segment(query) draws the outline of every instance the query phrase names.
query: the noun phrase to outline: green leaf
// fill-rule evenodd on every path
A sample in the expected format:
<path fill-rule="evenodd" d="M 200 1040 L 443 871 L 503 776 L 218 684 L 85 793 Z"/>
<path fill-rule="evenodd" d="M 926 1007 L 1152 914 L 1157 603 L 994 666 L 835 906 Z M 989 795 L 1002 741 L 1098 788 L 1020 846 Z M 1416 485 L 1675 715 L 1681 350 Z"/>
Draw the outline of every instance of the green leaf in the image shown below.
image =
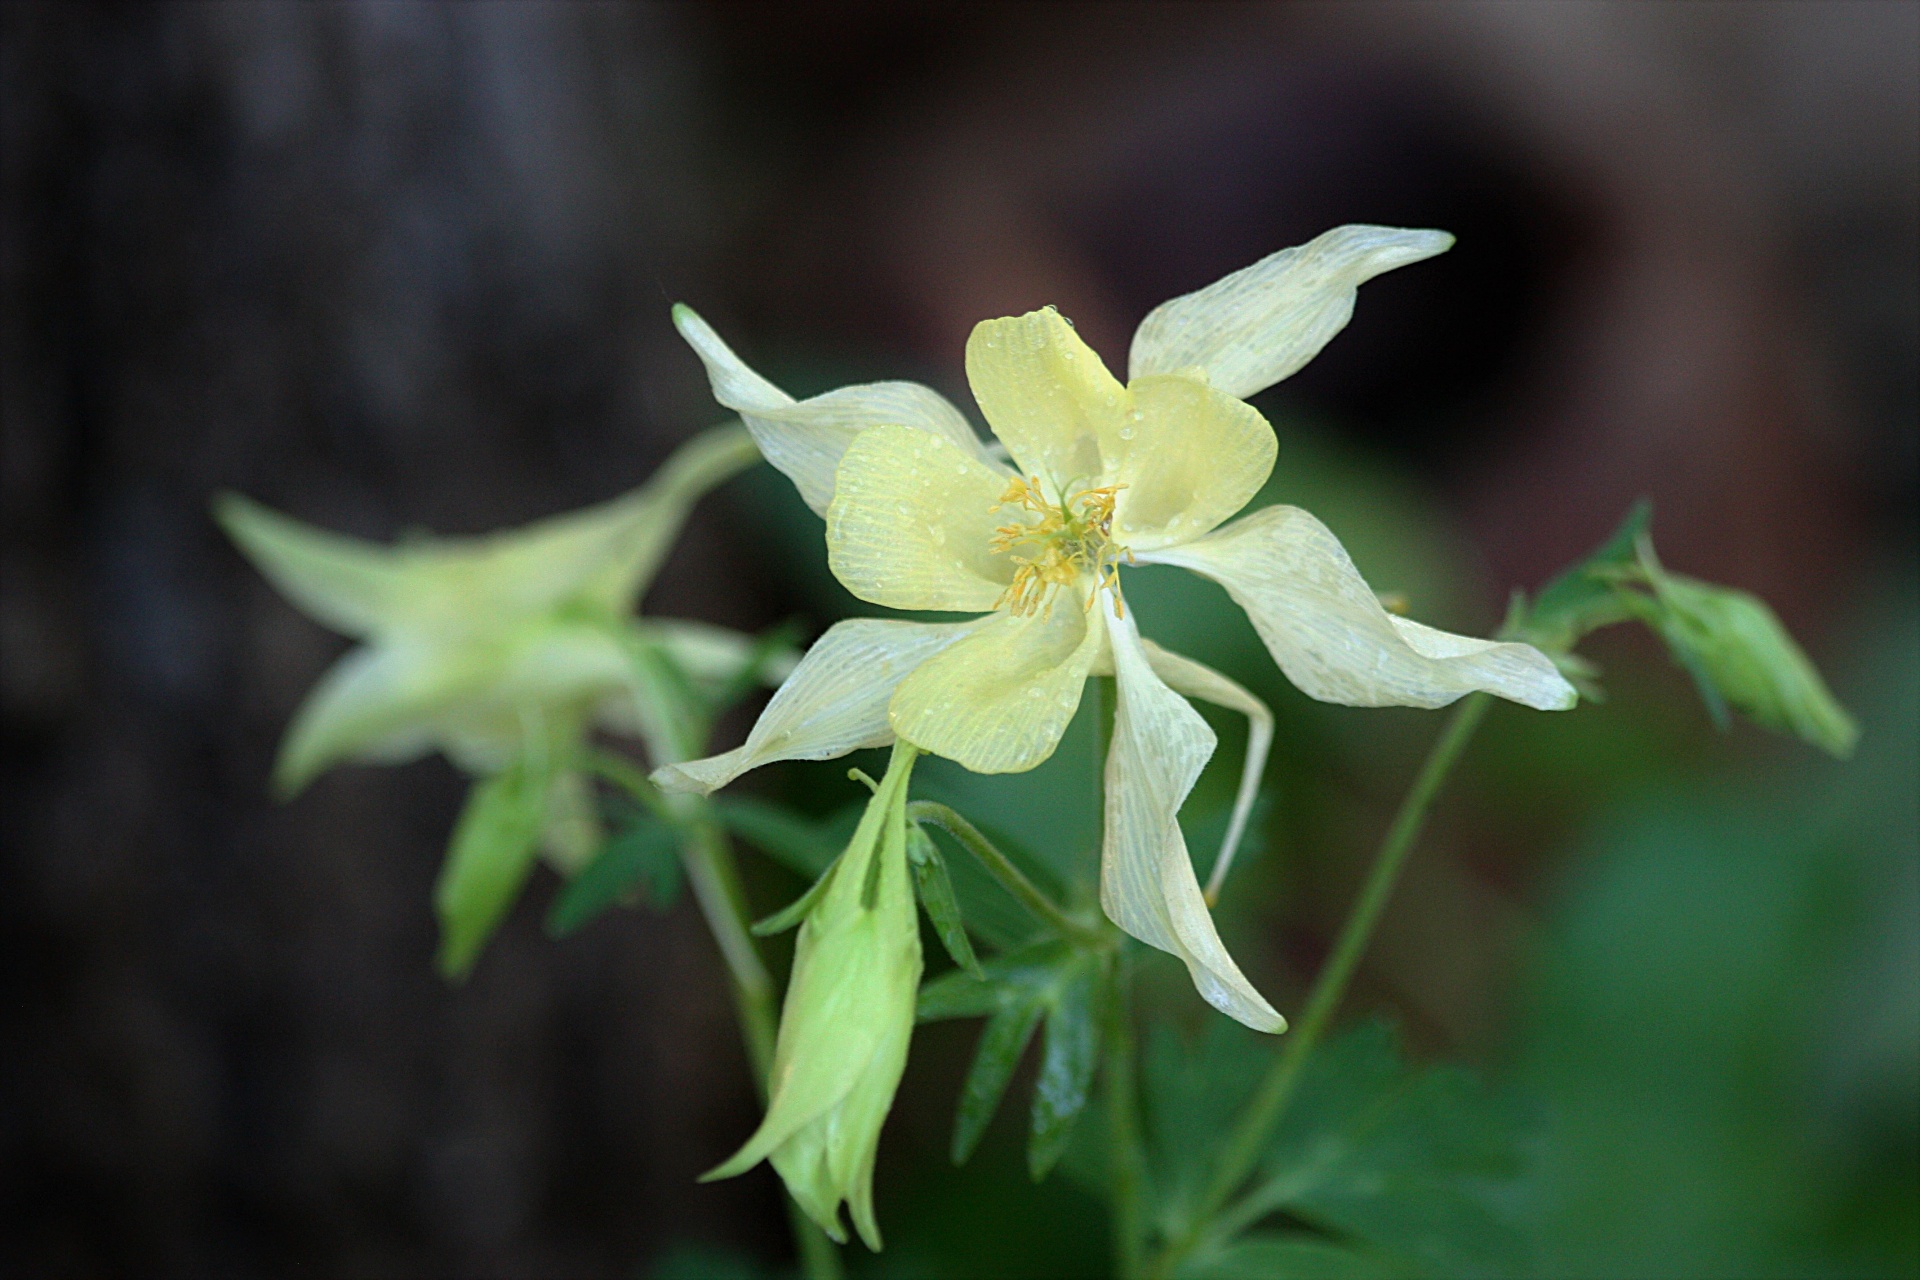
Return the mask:
<path fill-rule="evenodd" d="M 1857 724 L 1832 695 L 1819 673 L 1765 602 L 1749 593 L 1666 572 L 1654 558 L 1650 544 L 1643 544 L 1643 562 L 1659 607 L 1654 624 L 1679 662 L 1692 672 L 1717 724 L 1725 728 L 1727 703 L 1763 726 L 1794 735 L 1838 757 L 1850 756 L 1858 737 Z"/>
<path fill-rule="evenodd" d="M 808 880 L 817 879 L 842 852 L 852 831 L 850 824 L 843 829 L 838 817 L 823 822 L 810 819 L 780 806 L 747 798 L 731 797 L 716 801 L 715 808 L 723 823 L 735 834 Z"/>
<path fill-rule="evenodd" d="M 680 886 L 679 835 L 672 826 L 636 808 L 627 818 L 625 824 L 566 885 L 549 910 L 545 929 L 554 938 L 566 938 L 640 889 L 653 909 L 663 911 L 672 905 Z"/>
<path fill-rule="evenodd" d="M 1223 1248 L 1190 1259 L 1176 1271 L 1177 1280 L 1380 1280 L 1407 1275 L 1404 1268 L 1393 1268 L 1382 1259 L 1340 1244 L 1301 1233 L 1252 1232 Z"/>
<path fill-rule="evenodd" d="M 1088 1103 L 1100 1045 L 1100 1022 L 1096 1005 L 1098 966 L 1091 957 L 1077 956 L 1065 983 L 1058 988 L 1047 1016 L 1045 1046 L 1032 1106 L 1028 1158 L 1030 1176 L 1036 1183 L 1044 1179 L 1065 1152 L 1076 1121 Z"/>
<path fill-rule="evenodd" d="M 772 936 L 798 926 L 828 889 L 840 864 L 837 858 L 801 896 L 777 912 L 754 923 L 749 930 L 756 936 Z M 879 862 L 878 858 L 871 860 L 875 865 Z"/>
<path fill-rule="evenodd" d="M 1033 992 L 1052 982 L 1060 968 L 1073 958 L 1073 947 L 1064 941 L 1050 940 L 996 956 L 980 964 L 984 980 L 958 969 L 923 985 L 920 992 L 917 1016 L 921 1022 L 988 1015 L 1008 1004 L 1033 999 Z"/>
<path fill-rule="evenodd" d="M 1505 1208 L 1526 1168 L 1522 1155 L 1525 1133 L 1511 1109 L 1458 1068 L 1408 1066 L 1400 1057 L 1390 1028 L 1368 1023 L 1320 1046 L 1305 1066 L 1296 1094 L 1265 1156 L 1256 1184 L 1226 1211 L 1232 1219 L 1252 1228 L 1277 1214 L 1326 1231 L 1332 1239 L 1378 1258 L 1370 1273 L 1526 1275 L 1533 1244 Z M 1169 1031 L 1150 1038 L 1144 1057 L 1145 1108 L 1154 1186 L 1161 1191 L 1162 1230 L 1177 1237 L 1191 1219 L 1223 1133 L 1274 1060 L 1271 1041 L 1219 1019 L 1191 1050 Z"/>
<path fill-rule="evenodd" d="M 1100 1044 L 1096 1000 L 1101 958 L 1057 939 L 994 957 L 980 965 L 981 978 L 959 968 L 927 984 L 921 989 L 918 1016 L 921 1021 L 988 1015 L 989 1021 L 962 1096 L 952 1148 L 956 1164 L 968 1158 L 999 1103 L 1015 1063 L 1042 1017 L 1047 1021 L 1045 1047 L 1031 1112 L 1028 1168 L 1037 1182 L 1059 1161 L 1088 1102 Z"/>
<path fill-rule="evenodd" d="M 1409 1067 L 1401 1060 L 1392 1028 L 1371 1022 L 1323 1046 L 1308 1064 L 1295 1099 L 1270 1148 L 1264 1182 L 1252 1194 L 1268 1212 L 1279 1210 L 1444 1274 L 1526 1274 L 1533 1245 L 1506 1208 L 1504 1197 L 1524 1172 L 1523 1129 L 1512 1109 L 1494 1097 L 1466 1072 L 1452 1066 Z"/>
<path fill-rule="evenodd" d="M 1588 556 L 1550 582 L 1534 600 L 1518 636 L 1553 654 L 1565 654 L 1586 634 L 1601 627 L 1635 617 L 1632 601 L 1622 599 L 1617 573 L 1636 564 L 1638 542 L 1647 532 L 1651 518 L 1651 502 L 1643 498 L 1634 505 L 1615 532 Z"/>
<path fill-rule="evenodd" d="M 1272 1039 L 1223 1018 L 1208 1019 L 1197 1042 L 1190 1047 L 1170 1025 L 1153 1024 L 1144 1038 L 1141 1056 L 1144 1123 L 1153 1183 L 1158 1193 L 1163 1230 L 1172 1237 L 1183 1232 L 1206 1186 L 1219 1143 L 1273 1057 Z"/>
<path fill-rule="evenodd" d="M 1014 1070 L 1045 1010 L 1042 1002 L 1030 999 L 1002 1007 L 989 1019 L 962 1091 L 951 1148 L 953 1163 L 962 1164 L 970 1157 L 1006 1090 Z"/>
<path fill-rule="evenodd" d="M 442 930 L 437 966 L 448 980 L 465 979 L 485 944 L 512 905 L 533 866 L 545 812 L 548 776 L 517 767 L 474 784 L 455 828 L 433 897 Z"/>
<path fill-rule="evenodd" d="M 985 977 L 968 936 L 943 859 L 926 834 L 917 826 L 910 825 L 907 834 L 907 851 L 921 902 L 938 937 L 956 965 L 983 982 Z"/>

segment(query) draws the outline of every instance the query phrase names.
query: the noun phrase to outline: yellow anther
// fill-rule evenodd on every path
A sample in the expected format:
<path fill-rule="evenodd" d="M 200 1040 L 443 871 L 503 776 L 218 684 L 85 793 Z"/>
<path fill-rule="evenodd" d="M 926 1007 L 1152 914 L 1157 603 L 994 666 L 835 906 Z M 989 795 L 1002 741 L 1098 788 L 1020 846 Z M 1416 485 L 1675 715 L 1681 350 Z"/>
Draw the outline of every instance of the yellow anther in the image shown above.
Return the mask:
<path fill-rule="evenodd" d="M 1089 572 L 1095 577 L 1094 595 L 1102 586 L 1117 585 L 1117 556 L 1126 552 L 1111 545 L 1111 528 L 1118 485 L 1074 490 L 1056 504 L 1047 500 L 1038 477 L 1014 477 L 992 510 L 1013 509 L 1039 517 L 1035 520 L 1014 522 L 997 527 L 989 543 L 990 552 L 1009 555 L 1015 566 L 1013 578 L 997 603 L 1024 617 L 1045 607 L 1050 613 L 1054 588 L 1070 585 Z M 1091 610 L 1094 601 L 1091 595 L 1084 606 Z"/>

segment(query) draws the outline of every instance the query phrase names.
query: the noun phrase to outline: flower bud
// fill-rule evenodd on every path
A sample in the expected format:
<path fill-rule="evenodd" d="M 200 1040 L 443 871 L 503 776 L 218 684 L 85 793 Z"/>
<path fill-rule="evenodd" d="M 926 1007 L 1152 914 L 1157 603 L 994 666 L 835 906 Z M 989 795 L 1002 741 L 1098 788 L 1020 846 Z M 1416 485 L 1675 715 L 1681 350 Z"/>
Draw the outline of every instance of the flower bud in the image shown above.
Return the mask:
<path fill-rule="evenodd" d="M 845 1241 L 838 1207 L 844 1199 L 860 1236 L 872 1250 L 882 1246 L 872 1204 L 872 1179 L 879 1137 L 901 1076 L 914 1023 L 922 954 L 905 846 L 906 784 L 917 749 L 901 742 L 847 849 L 825 875 L 832 877 L 801 926 L 775 1052 L 767 1117 L 733 1158 L 706 1175 L 703 1181 L 739 1175 L 767 1158 L 781 1175 L 796 1202 L 835 1240 Z"/>
<path fill-rule="evenodd" d="M 1834 698 L 1817 671 L 1767 604 L 1751 594 L 1664 572 L 1648 557 L 1649 576 L 1660 607 L 1657 626 L 1679 659 L 1693 671 L 1707 690 L 1759 723 L 1795 735 L 1837 756 L 1850 755 L 1859 732 L 1855 721 Z"/>

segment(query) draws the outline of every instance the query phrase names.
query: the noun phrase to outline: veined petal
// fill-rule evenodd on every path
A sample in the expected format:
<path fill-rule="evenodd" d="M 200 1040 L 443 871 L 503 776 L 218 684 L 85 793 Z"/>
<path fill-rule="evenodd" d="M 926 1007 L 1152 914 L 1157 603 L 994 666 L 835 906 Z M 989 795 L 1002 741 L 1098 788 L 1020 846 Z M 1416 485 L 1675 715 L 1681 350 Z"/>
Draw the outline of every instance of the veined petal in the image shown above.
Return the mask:
<path fill-rule="evenodd" d="M 1039 764 L 1053 752 L 1079 704 L 1087 674 L 1104 648 L 1105 632 L 1099 609 L 1085 610 L 1078 584 L 1059 588 L 1050 609 L 1024 617 L 1000 612 L 976 624 L 969 635 L 913 671 L 893 694 L 889 715 L 895 732 L 905 740 L 979 773 L 1022 772 Z"/>
<path fill-rule="evenodd" d="M 1013 576 L 1010 559 L 992 554 L 989 546 L 997 526 L 1007 521 L 994 510 L 1007 487 L 1007 477 L 938 436 L 903 426 L 878 426 L 861 433 L 847 449 L 838 468 L 834 498 L 828 509 L 826 536 L 831 570 L 854 595 L 873 603 L 894 608 L 980 612 L 992 610 Z"/>
<path fill-rule="evenodd" d="M 295 714 L 274 766 L 274 787 L 285 797 L 296 793 L 328 766 L 358 756 L 392 762 L 417 753 L 435 738 L 435 718 L 472 686 L 473 672 L 463 664 L 451 664 L 417 648 L 382 645 L 355 649 L 342 658 L 319 682 Z"/>
<path fill-rule="evenodd" d="M 225 493 L 214 500 L 215 518 L 258 570 L 305 612 L 338 632 L 358 638 L 374 633 L 400 596 L 404 572 L 399 558 L 389 547 L 325 531 L 274 511 L 239 494 Z"/>
<path fill-rule="evenodd" d="M 1137 330 L 1130 351 L 1129 378 L 1201 367 L 1215 387 L 1235 397 L 1247 398 L 1296 372 L 1348 323 L 1359 285 L 1379 274 L 1435 255 L 1451 247 L 1454 238 L 1446 232 L 1347 224 L 1329 231 L 1303 245 L 1277 252 L 1198 291 L 1165 302 L 1149 313 Z"/>
<path fill-rule="evenodd" d="M 1094 484 L 1119 445 L 1130 405 L 1125 389 L 1060 314 L 1050 307 L 1019 316 L 980 322 L 970 335 L 966 350 L 966 375 L 983 414 L 1024 474 L 1039 475 L 1062 489 Z"/>
<path fill-rule="evenodd" d="M 1128 389 L 1131 407 L 1116 439 L 1108 444 L 1103 482 L 1126 485 L 1116 496 L 1114 534 L 1117 542 L 1140 551 L 1173 545 L 1202 536 L 1239 511 L 1268 480 L 1278 450 L 1274 432 L 1259 411 L 1193 377 L 1152 374 L 1135 380 Z"/>
<path fill-rule="evenodd" d="M 825 515 L 833 494 L 835 472 L 846 448 L 863 430 L 886 423 L 907 426 L 939 435 L 973 458 L 984 459 L 981 443 L 970 424 L 952 404 L 930 388 L 912 382 L 894 381 L 849 386 L 798 402 L 748 367 L 690 307 L 675 305 L 674 324 L 705 365 L 716 401 L 739 413 L 765 458 L 794 482 L 804 500 L 817 513 Z"/>
<path fill-rule="evenodd" d="M 752 465 L 760 455 L 749 433 L 736 425 L 704 431 L 680 446 L 646 484 L 610 501 L 483 537 L 431 540 L 401 553 L 407 557 L 416 590 L 406 609 L 416 617 L 431 609 L 445 617 L 431 620 L 449 628 L 494 629 L 503 616 L 539 614 L 574 601 L 595 605 L 610 615 L 629 613 L 676 538 L 692 504 L 711 489 Z"/>
<path fill-rule="evenodd" d="M 1249 737 L 1243 764 L 1242 775 L 1230 821 L 1207 882 L 1204 897 L 1209 904 L 1215 902 L 1249 819 L 1273 737 L 1274 718 L 1265 703 L 1236 682 L 1200 662 L 1163 648 L 1143 637 L 1141 643 L 1152 671 L 1177 693 L 1200 698 L 1246 715 L 1249 721 Z"/>
<path fill-rule="evenodd" d="M 1570 709 L 1578 696 L 1546 656 L 1529 645 L 1464 638 L 1394 618 L 1385 611 L 1335 536 L 1318 520 L 1300 508 L 1281 505 L 1263 509 L 1198 541 L 1140 558 L 1184 566 L 1221 583 L 1250 617 L 1279 667 L 1299 689 L 1318 700 L 1346 705 L 1440 707 L 1478 689 L 1541 710 Z"/>
<path fill-rule="evenodd" d="M 616 615 L 629 614 L 652 580 L 673 545 L 692 506 L 707 493 L 760 460 L 759 450 L 750 433 L 738 426 L 728 425 L 705 430 L 680 445 L 645 484 L 628 496 L 606 505 L 613 507 L 623 504 L 630 508 L 630 536 L 617 558 L 594 575 L 584 588 L 589 598 Z"/>
<path fill-rule="evenodd" d="M 1195 710 L 1156 676 L 1130 614 L 1108 622 L 1118 697 L 1105 778 L 1105 828 L 1100 896 L 1107 915 L 1125 932 L 1184 961 L 1201 996 L 1216 1008 L 1257 1031 L 1279 1032 L 1286 1022 L 1246 979 L 1221 942 L 1202 895 L 1176 815 L 1216 745 L 1215 735 Z M 1110 611 L 1111 593 L 1102 591 L 1102 613 Z"/>
<path fill-rule="evenodd" d="M 709 793 L 724 786 L 744 772 L 776 760 L 833 758 L 861 748 L 886 745 L 895 738 L 888 719 L 888 703 L 903 679 L 918 666 L 963 638 L 981 623 L 928 624 L 896 620 L 856 619 L 835 624 L 815 643 L 769 703 L 740 748 L 701 760 L 667 765 L 654 772 L 655 783 L 669 790 Z"/>

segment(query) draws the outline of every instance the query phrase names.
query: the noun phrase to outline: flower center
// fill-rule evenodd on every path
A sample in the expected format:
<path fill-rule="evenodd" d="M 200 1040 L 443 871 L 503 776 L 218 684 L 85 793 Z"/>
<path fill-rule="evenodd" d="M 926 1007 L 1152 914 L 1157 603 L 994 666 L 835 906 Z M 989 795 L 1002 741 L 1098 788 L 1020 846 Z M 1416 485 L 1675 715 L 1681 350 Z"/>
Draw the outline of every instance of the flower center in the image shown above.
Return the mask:
<path fill-rule="evenodd" d="M 998 527 L 988 547 L 994 554 L 1008 554 L 1016 568 L 1013 578 L 997 603 L 1020 617 L 1046 608 L 1050 615 L 1054 588 L 1071 585 L 1090 574 L 1096 579 L 1083 608 L 1091 609 L 1100 586 L 1118 583 L 1117 565 L 1123 554 L 1131 563 L 1131 553 L 1113 543 L 1111 532 L 1116 494 L 1123 484 L 1067 492 L 1058 502 L 1048 501 L 1037 477 L 1014 477 L 992 511 L 1013 510 L 1025 517 Z"/>

